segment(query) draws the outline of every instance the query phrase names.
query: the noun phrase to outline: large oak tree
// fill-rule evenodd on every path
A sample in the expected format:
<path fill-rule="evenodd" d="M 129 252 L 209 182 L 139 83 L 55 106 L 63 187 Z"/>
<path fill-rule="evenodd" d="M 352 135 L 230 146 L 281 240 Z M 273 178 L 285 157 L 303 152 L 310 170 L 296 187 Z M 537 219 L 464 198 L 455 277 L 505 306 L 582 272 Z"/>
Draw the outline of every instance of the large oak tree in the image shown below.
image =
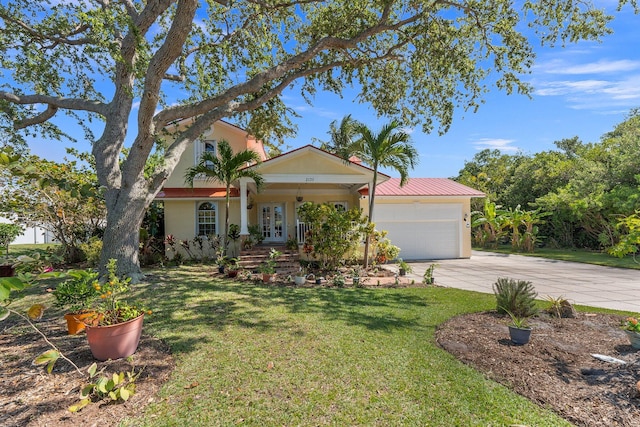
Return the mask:
<path fill-rule="evenodd" d="M 581 0 L 534 0 L 514 3 L 510 0 L 347 0 L 325 1 L 303 0 L 147 0 L 90 0 L 47 2 L 36 0 L 0 1 L 0 108 L 18 130 L 51 132 L 51 119 L 64 112 L 78 117 L 81 127 L 90 119 L 100 118 L 102 126 L 91 142 L 98 178 L 105 191 L 107 220 L 102 259 L 117 258 L 120 273 L 138 273 L 138 229 L 145 211 L 187 147 L 217 120 L 232 117 L 259 137 L 278 138 L 290 131 L 289 111 L 283 102 L 282 91 L 295 83 L 309 100 L 317 90 L 339 93 L 347 86 L 358 85 L 360 100 L 371 104 L 379 114 L 399 119 L 406 125 L 422 124 L 426 132 L 437 124 L 442 132 L 449 128 L 454 108 L 477 108 L 489 83 L 505 91 L 527 93 L 530 89 L 519 77 L 530 69 L 534 57 L 529 39 L 546 44 L 597 38 L 606 33 L 607 16 Z M 168 139 L 162 131 L 168 124 L 185 117 L 193 117 L 191 124 Z M 164 158 L 148 178 L 144 172 L 148 157 L 160 146 Z M 118 161 L 125 143 L 132 144 L 123 162 Z"/>

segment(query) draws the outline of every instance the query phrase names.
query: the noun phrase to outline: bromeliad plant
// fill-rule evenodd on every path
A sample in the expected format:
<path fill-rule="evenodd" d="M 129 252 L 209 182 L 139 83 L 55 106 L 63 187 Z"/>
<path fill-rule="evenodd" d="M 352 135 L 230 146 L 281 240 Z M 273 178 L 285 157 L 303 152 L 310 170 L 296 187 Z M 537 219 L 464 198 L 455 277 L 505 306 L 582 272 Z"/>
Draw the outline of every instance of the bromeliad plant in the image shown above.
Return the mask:
<path fill-rule="evenodd" d="M 640 333 L 640 323 L 637 318 L 633 317 L 627 317 L 622 326 L 624 330 Z"/>
<path fill-rule="evenodd" d="M 99 326 L 104 326 L 122 323 L 135 318 L 143 314 L 145 310 L 137 305 L 133 305 L 124 300 L 123 297 L 129 290 L 131 278 L 121 278 L 117 276 L 116 271 L 117 267 L 115 259 L 110 259 L 107 265 L 108 279 L 104 284 L 95 283 L 94 287 L 100 293 L 99 302 L 96 308 L 96 316 L 95 321 Z"/>

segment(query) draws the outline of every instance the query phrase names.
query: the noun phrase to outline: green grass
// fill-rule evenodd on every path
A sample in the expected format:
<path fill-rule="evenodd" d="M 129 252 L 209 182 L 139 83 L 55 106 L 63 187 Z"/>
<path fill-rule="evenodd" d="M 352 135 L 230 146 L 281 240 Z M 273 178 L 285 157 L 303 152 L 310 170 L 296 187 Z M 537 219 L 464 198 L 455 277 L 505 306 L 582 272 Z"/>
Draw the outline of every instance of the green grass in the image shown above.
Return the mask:
<path fill-rule="evenodd" d="M 519 254 L 517 255 L 540 257 L 550 259 L 560 260 L 591 264 L 612 267 L 636 269 L 640 269 L 640 263 L 634 261 L 633 256 L 627 256 L 623 258 L 614 257 L 606 253 L 582 249 L 558 249 L 542 248 L 536 249 L 534 253 L 512 252 L 510 246 L 501 246 L 497 249 L 473 248 L 474 250 L 494 252 L 508 254 Z"/>
<path fill-rule="evenodd" d="M 35 252 L 39 252 L 42 254 L 46 253 L 48 248 L 55 249 L 60 244 L 56 243 L 49 243 L 47 244 L 15 244 L 9 245 L 9 255 L 16 257 L 22 255 L 29 255 Z"/>
<path fill-rule="evenodd" d="M 518 424 L 554 426 L 568 423 L 462 364 L 436 345 L 434 335 L 437 326 L 454 315 L 494 308 L 493 296 L 445 288 L 395 289 L 304 289 L 232 282 L 210 278 L 200 267 L 182 267 L 178 269 L 156 270 L 154 283 L 144 285 L 141 294 L 155 313 L 145 321 L 145 330 L 166 341 L 177 359 L 177 368 L 154 402 L 139 417 L 125 422 L 128 426 L 161 426 L 184 425 L 204 426 L 249 425 L 274 426 L 291 425 L 353 425 L 478 426 Z"/>

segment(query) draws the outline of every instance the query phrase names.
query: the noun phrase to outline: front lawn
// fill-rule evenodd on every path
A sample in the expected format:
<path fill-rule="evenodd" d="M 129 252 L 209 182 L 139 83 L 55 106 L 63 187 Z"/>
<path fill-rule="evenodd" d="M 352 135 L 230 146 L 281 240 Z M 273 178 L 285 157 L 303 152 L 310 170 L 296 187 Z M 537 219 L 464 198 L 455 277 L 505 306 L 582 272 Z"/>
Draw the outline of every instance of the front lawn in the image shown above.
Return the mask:
<path fill-rule="evenodd" d="M 126 422 L 128 426 L 209 425 L 372 425 L 461 426 L 512 425 L 569 425 L 565 421 L 466 367 L 436 345 L 433 334 L 438 324 L 457 314 L 490 309 L 495 306 L 494 296 L 444 288 L 381 289 L 356 289 L 298 288 L 235 282 L 211 278 L 204 267 L 184 267 L 153 271 L 153 282 L 142 285 L 142 296 L 155 313 L 144 321 L 146 331 L 160 337 L 170 345 L 177 360 L 177 367 L 170 380 L 140 417 Z"/>

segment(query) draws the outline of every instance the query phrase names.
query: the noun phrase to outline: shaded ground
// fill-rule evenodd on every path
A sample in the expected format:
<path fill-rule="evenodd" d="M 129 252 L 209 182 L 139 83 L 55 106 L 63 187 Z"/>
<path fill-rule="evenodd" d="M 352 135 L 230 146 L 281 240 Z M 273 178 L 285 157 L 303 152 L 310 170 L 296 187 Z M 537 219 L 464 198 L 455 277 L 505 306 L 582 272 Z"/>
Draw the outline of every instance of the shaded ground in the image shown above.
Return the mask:
<path fill-rule="evenodd" d="M 550 408 L 572 423 L 582 426 L 640 426 L 640 394 L 638 390 L 640 377 L 639 353 L 629 345 L 627 337 L 619 327 L 622 317 L 616 315 L 579 313 L 576 318 L 557 319 L 544 315 L 531 321 L 533 331 L 530 343 L 521 347 L 511 344 L 507 326 L 508 318 L 493 313 L 478 313 L 456 317 L 440 326 L 437 332 L 437 341 L 444 348 L 465 363 L 484 373 L 488 377 L 545 407 Z M 628 362 L 624 365 L 604 362 L 594 358 L 592 354 L 608 355 Z"/>
<path fill-rule="evenodd" d="M 123 417 L 136 415 L 145 406 L 152 401 L 161 384 L 167 380 L 175 364 L 167 346 L 159 340 L 143 334 L 138 350 L 131 358 L 98 363 L 99 368 L 106 367 L 104 374 L 143 369 L 136 383 L 136 393 L 124 404 L 110 405 L 95 403 L 88 406 L 78 413 L 70 413 L 66 409 L 79 401 L 79 389 L 87 383 L 70 364 L 62 360 L 58 361 L 51 376 L 41 367 L 32 365 L 33 358 L 49 348 L 39 335 L 13 315 L 1 324 L 0 337 L 0 425 L 5 426 L 107 426 L 116 425 Z M 74 336 L 67 336 L 65 319 L 57 318 L 38 322 L 39 328 L 84 372 L 94 362 L 84 333 Z"/>

